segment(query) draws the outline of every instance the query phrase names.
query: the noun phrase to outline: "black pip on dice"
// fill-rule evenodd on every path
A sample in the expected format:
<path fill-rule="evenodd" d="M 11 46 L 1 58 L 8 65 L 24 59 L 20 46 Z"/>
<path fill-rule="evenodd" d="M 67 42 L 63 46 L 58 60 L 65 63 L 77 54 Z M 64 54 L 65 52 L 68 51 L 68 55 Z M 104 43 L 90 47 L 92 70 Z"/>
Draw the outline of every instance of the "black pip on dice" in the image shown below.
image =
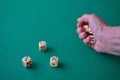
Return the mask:
<path fill-rule="evenodd" d="M 96 43 L 94 42 L 96 41 L 94 36 L 91 36 L 91 38 L 90 43 L 92 44 Z"/>
<path fill-rule="evenodd" d="M 58 61 L 58 57 L 57 56 L 53 56 L 51 57 L 50 58 L 50 66 L 53 67 L 58 67 L 59 62 Z"/>
<path fill-rule="evenodd" d="M 22 58 L 22 62 L 24 67 L 30 67 L 32 64 L 32 59 L 28 56 L 26 56 Z"/>

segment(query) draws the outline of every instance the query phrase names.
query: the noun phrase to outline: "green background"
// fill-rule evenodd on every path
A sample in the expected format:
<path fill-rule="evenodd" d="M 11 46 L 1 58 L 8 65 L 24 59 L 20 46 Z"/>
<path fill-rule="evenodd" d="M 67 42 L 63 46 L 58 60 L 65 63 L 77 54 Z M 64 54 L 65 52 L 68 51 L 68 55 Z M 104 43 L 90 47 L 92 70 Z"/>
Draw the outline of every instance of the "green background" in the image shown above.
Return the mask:
<path fill-rule="evenodd" d="M 86 13 L 90 14 L 93 13 L 97 14 L 97 15 L 103 19 L 109 24 L 113 26 L 118 25 L 120 25 L 120 1 L 118 0 L 0 0 L 0 80 L 56 80 L 120 80 L 120 57 L 105 54 L 101 54 L 96 52 L 92 49 L 84 44 L 78 37 L 77 33 L 76 32 L 76 26 L 77 22 L 76 19 Z M 32 67 L 28 68 L 29 69 L 24 68 L 21 62 L 22 57 L 27 56 L 25 55 L 29 55 L 32 59 L 33 63 Z M 55 55 L 59 57 L 60 66 L 57 68 L 53 68 L 49 66 L 49 61 L 50 57 Z M 46 41 L 48 46 L 48 50 L 45 52 L 40 52 L 38 48 L 38 42 L 42 40 Z"/>

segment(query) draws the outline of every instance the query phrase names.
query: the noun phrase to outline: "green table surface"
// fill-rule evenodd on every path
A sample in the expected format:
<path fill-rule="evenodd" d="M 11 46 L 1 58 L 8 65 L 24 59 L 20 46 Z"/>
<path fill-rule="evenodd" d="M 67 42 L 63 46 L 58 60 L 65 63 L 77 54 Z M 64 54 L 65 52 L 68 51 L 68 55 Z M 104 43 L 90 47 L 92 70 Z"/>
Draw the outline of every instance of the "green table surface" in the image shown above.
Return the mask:
<path fill-rule="evenodd" d="M 77 33 L 76 32 L 76 26 L 77 22 L 76 19 L 86 13 L 90 14 L 93 13 L 97 14 L 97 15 L 103 19 L 109 24 L 113 26 L 118 25 L 120 25 L 120 1 L 118 0 L 0 0 L 0 80 L 120 80 L 120 57 L 104 54 L 100 54 L 84 44 L 78 37 Z M 22 57 L 26 56 L 26 55 L 30 56 L 32 58 L 33 62 L 33 63 L 32 67 L 28 68 L 29 69 L 24 68 L 21 62 Z M 53 68 L 49 66 L 49 61 L 50 57 L 55 55 L 59 57 L 59 61 L 60 65 L 58 68 Z M 38 42 L 42 40 L 46 41 L 48 46 L 48 50 L 45 52 L 40 52 L 38 48 Z"/>

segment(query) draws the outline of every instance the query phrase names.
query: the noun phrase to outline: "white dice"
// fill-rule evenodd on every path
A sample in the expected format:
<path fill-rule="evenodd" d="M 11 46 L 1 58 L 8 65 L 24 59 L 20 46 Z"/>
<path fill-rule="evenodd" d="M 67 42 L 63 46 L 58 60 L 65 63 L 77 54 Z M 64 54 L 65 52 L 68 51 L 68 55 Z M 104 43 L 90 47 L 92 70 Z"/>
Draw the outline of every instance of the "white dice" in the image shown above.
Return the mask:
<path fill-rule="evenodd" d="M 52 56 L 50 59 L 50 66 L 53 67 L 58 67 L 59 62 L 58 61 L 58 57 L 56 56 Z"/>
<path fill-rule="evenodd" d="M 39 44 L 39 50 L 41 51 L 45 51 L 47 49 L 47 45 L 46 41 L 40 41 Z"/>
<path fill-rule="evenodd" d="M 88 25 L 84 25 L 83 28 L 85 31 L 86 32 L 90 34 L 91 36 L 92 34 L 91 38 L 92 38 L 89 43 L 92 44 L 94 44 L 96 41 L 95 37 L 94 37 L 92 32 L 89 26 Z"/>
<path fill-rule="evenodd" d="M 94 44 L 96 41 L 95 37 L 93 36 L 90 37 L 92 38 L 89 43 Z"/>
<path fill-rule="evenodd" d="M 30 67 L 32 64 L 32 59 L 28 56 L 26 56 L 22 58 L 22 62 L 24 67 Z"/>
<path fill-rule="evenodd" d="M 83 28 L 85 31 L 86 32 L 90 34 L 92 34 L 90 27 L 88 25 L 84 25 Z"/>

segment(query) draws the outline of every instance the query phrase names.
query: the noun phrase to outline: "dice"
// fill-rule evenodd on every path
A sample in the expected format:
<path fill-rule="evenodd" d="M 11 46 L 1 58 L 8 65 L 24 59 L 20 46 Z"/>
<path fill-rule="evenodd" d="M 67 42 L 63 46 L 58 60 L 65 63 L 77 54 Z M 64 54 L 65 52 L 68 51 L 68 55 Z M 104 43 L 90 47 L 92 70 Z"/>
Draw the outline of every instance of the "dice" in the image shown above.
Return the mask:
<path fill-rule="evenodd" d="M 24 67 L 30 67 L 32 64 L 32 59 L 28 56 L 26 56 L 22 58 L 22 62 Z"/>
<path fill-rule="evenodd" d="M 40 41 L 39 44 L 39 49 L 40 51 L 44 51 L 47 50 L 47 46 L 46 41 Z"/>
<path fill-rule="evenodd" d="M 92 44 L 94 44 L 96 41 L 95 37 L 93 36 L 90 37 L 92 38 L 89 43 Z"/>
<path fill-rule="evenodd" d="M 84 31 L 90 34 L 92 34 L 90 27 L 88 25 L 84 25 L 83 27 Z"/>
<path fill-rule="evenodd" d="M 56 56 L 52 56 L 50 59 L 50 66 L 53 67 L 58 67 L 58 57 Z"/>
<path fill-rule="evenodd" d="M 96 41 L 95 37 L 94 37 L 92 32 L 89 26 L 88 25 L 84 25 L 83 27 L 84 31 L 93 36 L 90 37 L 92 38 L 89 43 L 92 44 L 94 44 Z"/>

